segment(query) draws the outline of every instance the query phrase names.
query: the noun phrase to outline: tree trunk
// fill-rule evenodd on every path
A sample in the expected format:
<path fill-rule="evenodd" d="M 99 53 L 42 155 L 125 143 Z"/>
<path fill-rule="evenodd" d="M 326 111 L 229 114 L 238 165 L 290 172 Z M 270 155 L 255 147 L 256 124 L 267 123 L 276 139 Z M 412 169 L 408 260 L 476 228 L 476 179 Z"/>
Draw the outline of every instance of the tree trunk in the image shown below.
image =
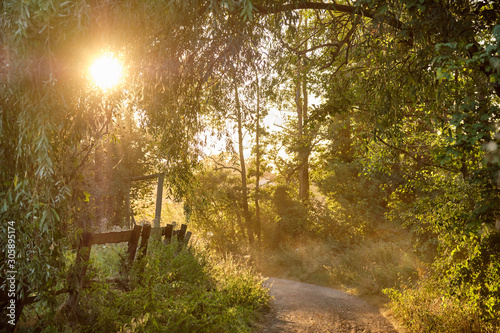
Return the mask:
<path fill-rule="evenodd" d="M 299 199 L 304 203 L 308 203 L 309 199 L 309 160 L 311 140 L 309 131 L 306 128 L 308 117 L 308 96 L 307 87 L 306 64 L 301 61 L 305 61 L 299 56 L 297 63 L 296 95 L 296 102 L 298 121 L 298 130 L 299 142 L 298 152 L 299 174 Z M 306 18 L 303 26 L 307 29 L 308 23 Z M 308 44 L 305 40 L 305 48 L 307 49 Z M 303 25 L 299 21 L 299 29 Z M 299 33 L 296 38 L 300 38 Z"/>
<path fill-rule="evenodd" d="M 310 144 L 309 139 L 309 135 L 308 131 L 304 129 L 304 125 L 307 121 L 308 116 L 307 114 L 308 100 L 306 80 L 303 76 L 299 82 L 298 90 L 302 89 L 302 100 L 299 99 L 299 103 L 297 108 L 297 112 L 300 113 L 300 118 L 301 122 L 299 125 L 300 145 L 299 150 L 299 161 L 300 165 L 299 174 L 299 196 L 301 201 L 305 203 L 309 200 L 309 146 Z"/>
<path fill-rule="evenodd" d="M 258 75 L 256 69 L 256 95 L 257 99 L 256 114 L 256 167 L 255 200 L 255 231 L 259 248 L 261 241 L 261 231 L 260 210 L 259 201 L 260 189 L 259 187 L 260 177 L 260 141 L 260 91 L 259 80 Z"/>
<path fill-rule="evenodd" d="M 251 218 L 249 210 L 248 201 L 248 194 L 246 176 L 246 170 L 243 147 L 243 138 L 242 119 L 242 115 L 240 102 L 238 93 L 237 84 L 234 76 L 234 82 L 235 104 L 237 120 L 238 134 L 238 146 L 240 161 L 241 176 L 242 196 L 242 201 L 243 217 L 244 217 L 247 230 L 247 235 L 250 246 L 252 246 L 254 241 L 254 235 Z"/>

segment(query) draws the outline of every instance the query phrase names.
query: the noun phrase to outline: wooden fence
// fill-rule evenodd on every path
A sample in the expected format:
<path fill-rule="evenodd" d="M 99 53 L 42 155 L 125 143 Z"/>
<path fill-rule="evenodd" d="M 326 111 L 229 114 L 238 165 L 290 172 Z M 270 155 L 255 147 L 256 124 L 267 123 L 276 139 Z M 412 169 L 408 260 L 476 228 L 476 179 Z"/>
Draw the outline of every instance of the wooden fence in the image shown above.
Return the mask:
<path fill-rule="evenodd" d="M 173 230 L 174 226 L 170 224 L 163 228 L 153 228 L 147 224 L 143 226 L 137 225 L 131 230 L 116 232 L 99 233 L 95 234 L 91 233 L 83 233 L 77 251 L 75 263 L 76 271 L 75 271 L 77 282 L 68 290 L 69 296 L 65 306 L 73 313 L 78 313 L 78 305 L 79 295 L 83 285 L 84 277 L 86 276 L 92 245 L 108 244 L 128 242 L 128 259 L 131 264 L 135 259 L 139 260 L 145 256 L 147 252 L 148 241 L 151 235 L 159 235 L 164 238 L 164 242 L 171 242 L 175 236 L 180 243 L 188 244 L 192 234 L 190 231 L 187 231 L 187 225 L 182 224 L 180 230 Z M 140 249 L 137 250 L 138 244 Z M 139 246 L 139 240 L 141 241 Z"/>
<path fill-rule="evenodd" d="M 56 291 L 53 295 L 58 295 L 68 293 L 68 298 L 62 309 L 69 315 L 81 318 L 81 312 L 78 303 L 81 290 L 86 286 L 83 284 L 87 273 L 92 245 L 108 244 L 128 242 L 128 248 L 127 250 L 128 260 L 131 264 L 134 260 L 139 260 L 145 256 L 147 252 L 148 242 L 151 235 L 163 238 L 165 242 L 170 243 L 174 238 L 181 244 L 187 245 L 192 235 L 191 231 L 187 231 L 187 225 L 182 224 L 180 230 L 174 230 L 174 225 L 168 224 L 163 228 L 152 228 L 151 225 L 137 226 L 130 230 L 116 232 L 96 233 L 84 232 L 77 247 L 77 251 L 74 268 L 68 279 L 77 283 L 69 283 L 69 287 Z M 25 305 L 36 302 L 36 296 L 28 296 L 21 301 L 20 298 L 16 304 L 16 317 L 20 317 L 22 311 Z M 6 306 L 8 299 L 4 300 L 2 296 L 0 302 L 2 308 Z M 115 279 L 111 282 L 120 282 Z M 2 313 L 6 309 L 2 309 Z"/>
<path fill-rule="evenodd" d="M 187 231 L 187 225 L 182 224 L 180 230 L 174 230 L 174 226 L 170 224 L 160 229 L 164 176 L 163 172 L 157 174 L 129 177 L 127 184 L 128 189 L 125 198 L 125 224 L 133 229 L 131 230 L 116 232 L 96 233 L 84 232 L 77 247 L 77 253 L 75 263 L 75 268 L 68 278 L 77 283 L 69 283 L 70 287 L 56 291 L 53 295 L 58 295 L 68 293 L 69 297 L 64 307 L 68 309 L 71 313 L 78 315 L 78 303 L 80 291 L 83 287 L 83 282 L 86 275 L 92 246 L 93 245 L 128 242 L 128 260 L 130 263 L 145 256 L 147 252 L 147 247 L 150 236 L 155 234 L 165 238 L 165 242 L 169 242 L 175 237 L 180 243 L 188 244 L 192 233 Z M 154 229 L 151 225 L 137 226 L 135 223 L 130 204 L 130 188 L 131 182 L 138 181 L 150 180 L 157 179 L 157 191 L 154 224 Z M 16 318 L 20 317 L 24 305 L 32 303 L 36 301 L 36 296 L 29 296 L 17 300 L 16 305 Z M 4 313 L 8 304 L 9 300 L 6 293 L 0 290 L 0 313 Z"/>

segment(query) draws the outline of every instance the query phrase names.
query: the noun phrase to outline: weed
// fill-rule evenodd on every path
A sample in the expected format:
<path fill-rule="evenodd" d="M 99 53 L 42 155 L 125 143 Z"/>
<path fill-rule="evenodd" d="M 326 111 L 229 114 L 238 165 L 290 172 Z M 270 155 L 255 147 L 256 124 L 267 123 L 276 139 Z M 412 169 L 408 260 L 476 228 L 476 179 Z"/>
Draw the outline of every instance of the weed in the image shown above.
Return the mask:
<path fill-rule="evenodd" d="M 82 293 L 80 305 L 86 317 L 83 323 L 71 323 L 61 318 L 55 321 L 40 320 L 38 327 L 43 332 L 249 332 L 251 324 L 259 310 L 266 308 L 269 301 L 268 290 L 262 286 L 263 279 L 244 261 L 232 256 L 223 257 L 203 248 L 192 248 L 182 247 L 175 242 L 168 244 L 151 240 L 146 257 L 139 261 L 134 262 L 133 266 L 125 272 L 120 262 L 124 262 L 124 248 L 117 246 L 96 247 L 91 259 L 91 272 L 101 282 L 95 282 Z M 104 282 L 107 277 L 116 277 L 117 273 L 123 279 L 127 278 L 130 290 L 125 290 L 112 283 Z"/>
<path fill-rule="evenodd" d="M 393 314 L 406 329 L 410 332 L 416 332 L 429 333 L 434 332 L 451 333 L 464 332 L 462 333 L 477 332 L 497 332 L 498 327 L 493 322 L 489 323 L 482 320 L 474 307 L 454 296 L 450 295 L 443 295 L 443 291 L 447 287 L 431 278 L 423 278 L 412 287 L 405 286 L 402 290 L 390 289 L 383 290 L 391 299 L 390 306 Z"/>

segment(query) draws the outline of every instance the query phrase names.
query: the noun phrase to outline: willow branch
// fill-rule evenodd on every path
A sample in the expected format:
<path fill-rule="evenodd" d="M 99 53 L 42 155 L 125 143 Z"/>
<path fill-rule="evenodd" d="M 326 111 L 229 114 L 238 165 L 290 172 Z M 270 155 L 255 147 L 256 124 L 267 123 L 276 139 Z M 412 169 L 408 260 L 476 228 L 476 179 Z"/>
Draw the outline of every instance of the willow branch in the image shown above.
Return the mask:
<path fill-rule="evenodd" d="M 455 169 L 431 163 L 426 162 L 414 156 L 409 152 L 401 148 L 392 145 L 383 140 L 380 136 L 376 135 L 377 140 L 378 140 L 386 146 L 392 149 L 400 152 L 409 157 L 418 163 L 422 164 L 429 167 L 439 168 L 447 171 L 452 172 L 458 173 L 460 171 Z"/>
<path fill-rule="evenodd" d="M 253 5 L 257 13 L 266 15 L 295 10 L 307 9 L 320 10 L 334 11 L 353 14 L 374 19 L 376 15 L 372 12 L 356 6 L 336 4 L 337 3 L 321 3 L 305 1 L 300 3 L 286 4 L 274 7 L 268 7 L 260 5 Z M 397 29 L 403 29 L 403 23 L 395 18 L 384 14 L 382 17 L 387 24 Z"/>

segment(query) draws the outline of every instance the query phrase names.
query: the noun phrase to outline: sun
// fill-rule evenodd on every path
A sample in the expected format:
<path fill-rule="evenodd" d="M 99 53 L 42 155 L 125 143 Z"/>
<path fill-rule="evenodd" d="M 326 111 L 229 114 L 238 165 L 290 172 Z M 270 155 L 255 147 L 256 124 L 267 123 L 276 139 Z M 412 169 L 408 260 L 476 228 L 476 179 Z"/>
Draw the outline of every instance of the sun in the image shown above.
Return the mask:
<path fill-rule="evenodd" d="M 97 86 L 104 90 L 107 90 L 118 84 L 120 82 L 122 75 L 122 66 L 118 60 L 109 55 L 103 55 L 95 60 L 90 67 L 90 73 L 92 78 Z"/>

